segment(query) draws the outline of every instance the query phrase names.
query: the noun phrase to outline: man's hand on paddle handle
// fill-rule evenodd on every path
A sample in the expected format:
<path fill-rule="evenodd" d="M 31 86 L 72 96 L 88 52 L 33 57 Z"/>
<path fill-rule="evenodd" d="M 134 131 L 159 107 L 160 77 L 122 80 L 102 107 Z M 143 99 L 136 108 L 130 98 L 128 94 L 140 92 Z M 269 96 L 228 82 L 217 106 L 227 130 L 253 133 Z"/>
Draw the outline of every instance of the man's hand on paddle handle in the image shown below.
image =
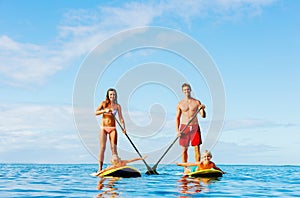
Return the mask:
<path fill-rule="evenodd" d="M 203 109 L 204 110 L 205 109 L 205 105 L 203 104 L 202 104 L 197 108 L 199 109 Z"/>
<path fill-rule="evenodd" d="M 200 104 L 198 108 L 198 110 L 201 110 L 199 112 L 202 118 L 206 118 L 205 105 L 204 104 Z"/>
<path fill-rule="evenodd" d="M 177 137 L 180 137 L 182 134 L 180 130 L 178 128 L 176 131 Z"/>

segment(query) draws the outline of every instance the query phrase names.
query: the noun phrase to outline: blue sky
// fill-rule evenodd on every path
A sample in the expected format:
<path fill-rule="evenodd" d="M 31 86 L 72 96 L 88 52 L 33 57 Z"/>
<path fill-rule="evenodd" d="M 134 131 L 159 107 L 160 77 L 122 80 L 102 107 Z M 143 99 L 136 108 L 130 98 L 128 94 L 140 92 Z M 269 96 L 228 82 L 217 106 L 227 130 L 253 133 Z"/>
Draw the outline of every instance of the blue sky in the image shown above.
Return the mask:
<path fill-rule="evenodd" d="M 74 89 L 80 71 L 92 52 L 108 39 L 117 37 L 120 32 L 140 27 L 155 26 L 177 31 L 193 39 L 207 52 L 215 64 L 223 82 L 226 100 L 224 125 L 215 144 L 211 149 L 214 156 L 213 160 L 219 164 L 283 164 L 300 165 L 297 152 L 300 144 L 299 96 L 300 56 L 300 30 L 299 1 L 262 0 L 166 1 L 74 1 L 33 1 L 1 0 L 0 5 L 0 87 L 1 91 L 0 104 L 0 162 L 11 163 L 96 163 L 98 128 L 92 128 L 94 141 L 90 147 L 76 126 L 73 111 Z M 150 75 L 148 69 L 156 64 L 166 65 L 170 73 L 165 74 L 158 71 L 156 77 L 169 79 L 168 83 L 174 83 L 180 90 L 181 80 L 176 81 L 175 75 L 179 74 L 192 85 L 193 95 L 201 100 L 207 107 L 208 119 L 200 119 L 204 142 L 209 127 L 214 121 L 212 115 L 214 104 L 209 84 L 202 75 L 180 56 L 168 51 L 156 49 L 135 49 L 117 58 L 98 79 L 97 83 L 91 89 L 94 95 L 93 108 L 104 98 L 108 87 L 120 87 L 119 94 L 120 102 L 125 112 L 125 119 L 128 123 L 128 133 L 133 139 L 141 153 L 149 155 L 149 163 L 155 162 L 164 149 L 175 137 L 175 111 L 178 100 L 184 96 L 170 88 L 171 84 L 162 85 L 156 81 L 152 82 L 146 81 L 131 90 L 130 84 L 138 78 L 145 79 Z M 126 138 L 119 134 L 119 147 L 129 152 L 123 154 L 124 158 L 137 156 Z M 180 148 L 176 144 L 165 163 L 180 160 Z M 152 134 L 149 123 L 162 123 L 160 129 Z M 145 68 L 141 73 L 135 73 L 139 68 Z M 126 97 L 128 104 L 124 99 L 124 93 L 131 93 Z M 134 74 L 140 74 L 135 77 L 127 77 Z M 119 81 L 124 83 L 118 86 Z M 151 106 L 153 111 L 150 116 Z"/>

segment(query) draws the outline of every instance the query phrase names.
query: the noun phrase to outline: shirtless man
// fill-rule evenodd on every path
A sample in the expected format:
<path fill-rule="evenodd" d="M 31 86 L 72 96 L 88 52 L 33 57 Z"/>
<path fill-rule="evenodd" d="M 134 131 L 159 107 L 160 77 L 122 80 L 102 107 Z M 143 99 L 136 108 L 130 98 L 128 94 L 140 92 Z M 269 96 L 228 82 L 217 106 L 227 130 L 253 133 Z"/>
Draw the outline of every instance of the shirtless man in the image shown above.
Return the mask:
<path fill-rule="evenodd" d="M 117 94 L 115 89 L 111 88 L 107 90 L 106 99 L 105 101 L 101 102 L 101 103 L 96 110 L 95 114 L 96 116 L 101 115 L 103 115 L 101 124 L 100 137 L 100 141 L 99 164 L 98 172 L 100 172 L 102 169 L 104 158 L 104 154 L 106 146 L 107 136 L 109 136 L 111 148 L 111 151 L 113 155 L 117 155 L 117 134 L 115 120 L 114 116 L 115 117 L 118 112 L 119 119 L 122 125 L 124 130 L 123 133 L 126 133 L 124 120 L 122 114 L 121 107 L 117 102 Z"/>
<path fill-rule="evenodd" d="M 176 124 L 177 136 L 179 136 L 179 143 L 182 148 L 182 163 L 186 163 L 188 159 L 188 149 L 190 142 L 194 148 L 195 154 L 195 158 L 196 162 L 200 162 L 200 144 L 202 143 L 201 136 L 200 128 L 198 122 L 197 116 L 193 119 L 187 128 L 181 134 L 181 131 L 200 108 L 199 112 L 202 118 L 206 118 L 205 106 L 198 100 L 192 97 L 191 96 L 191 86 L 185 82 L 182 86 L 182 91 L 185 96 L 185 98 L 178 103 L 177 107 L 176 120 Z"/>

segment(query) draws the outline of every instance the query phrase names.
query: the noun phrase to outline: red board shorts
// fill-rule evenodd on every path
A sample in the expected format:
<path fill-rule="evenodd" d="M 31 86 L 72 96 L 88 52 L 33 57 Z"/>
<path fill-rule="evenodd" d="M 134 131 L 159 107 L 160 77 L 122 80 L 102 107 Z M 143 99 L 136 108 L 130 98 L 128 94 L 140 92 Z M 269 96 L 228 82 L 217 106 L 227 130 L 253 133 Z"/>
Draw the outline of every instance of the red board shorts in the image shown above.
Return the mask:
<path fill-rule="evenodd" d="M 187 127 L 184 131 L 180 137 L 179 142 L 180 145 L 184 147 L 188 147 L 191 141 L 191 145 L 193 146 L 197 146 L 201 144 L 202 144 L 201 133 L 199 125 L 195 124 L 197 125 L 191 125 L 187 126 Z M 186 126 L 185 124 L 181 124 L 179 128 L 180 132 Z"/>

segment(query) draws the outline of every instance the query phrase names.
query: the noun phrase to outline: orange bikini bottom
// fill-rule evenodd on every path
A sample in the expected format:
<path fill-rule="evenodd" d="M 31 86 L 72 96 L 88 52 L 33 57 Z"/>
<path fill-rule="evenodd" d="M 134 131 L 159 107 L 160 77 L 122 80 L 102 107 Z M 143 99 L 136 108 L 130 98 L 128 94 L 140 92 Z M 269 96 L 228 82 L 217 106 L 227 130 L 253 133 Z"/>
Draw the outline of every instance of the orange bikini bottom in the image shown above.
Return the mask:
<path fill-rule="evenodd" d="M 108 134 L 117 129 L 115 128 L 117 127 L 112 127 L 104 126 L 106 127 L 102 126 L 102 128 L 104 131 L 105 132 Z"/>

